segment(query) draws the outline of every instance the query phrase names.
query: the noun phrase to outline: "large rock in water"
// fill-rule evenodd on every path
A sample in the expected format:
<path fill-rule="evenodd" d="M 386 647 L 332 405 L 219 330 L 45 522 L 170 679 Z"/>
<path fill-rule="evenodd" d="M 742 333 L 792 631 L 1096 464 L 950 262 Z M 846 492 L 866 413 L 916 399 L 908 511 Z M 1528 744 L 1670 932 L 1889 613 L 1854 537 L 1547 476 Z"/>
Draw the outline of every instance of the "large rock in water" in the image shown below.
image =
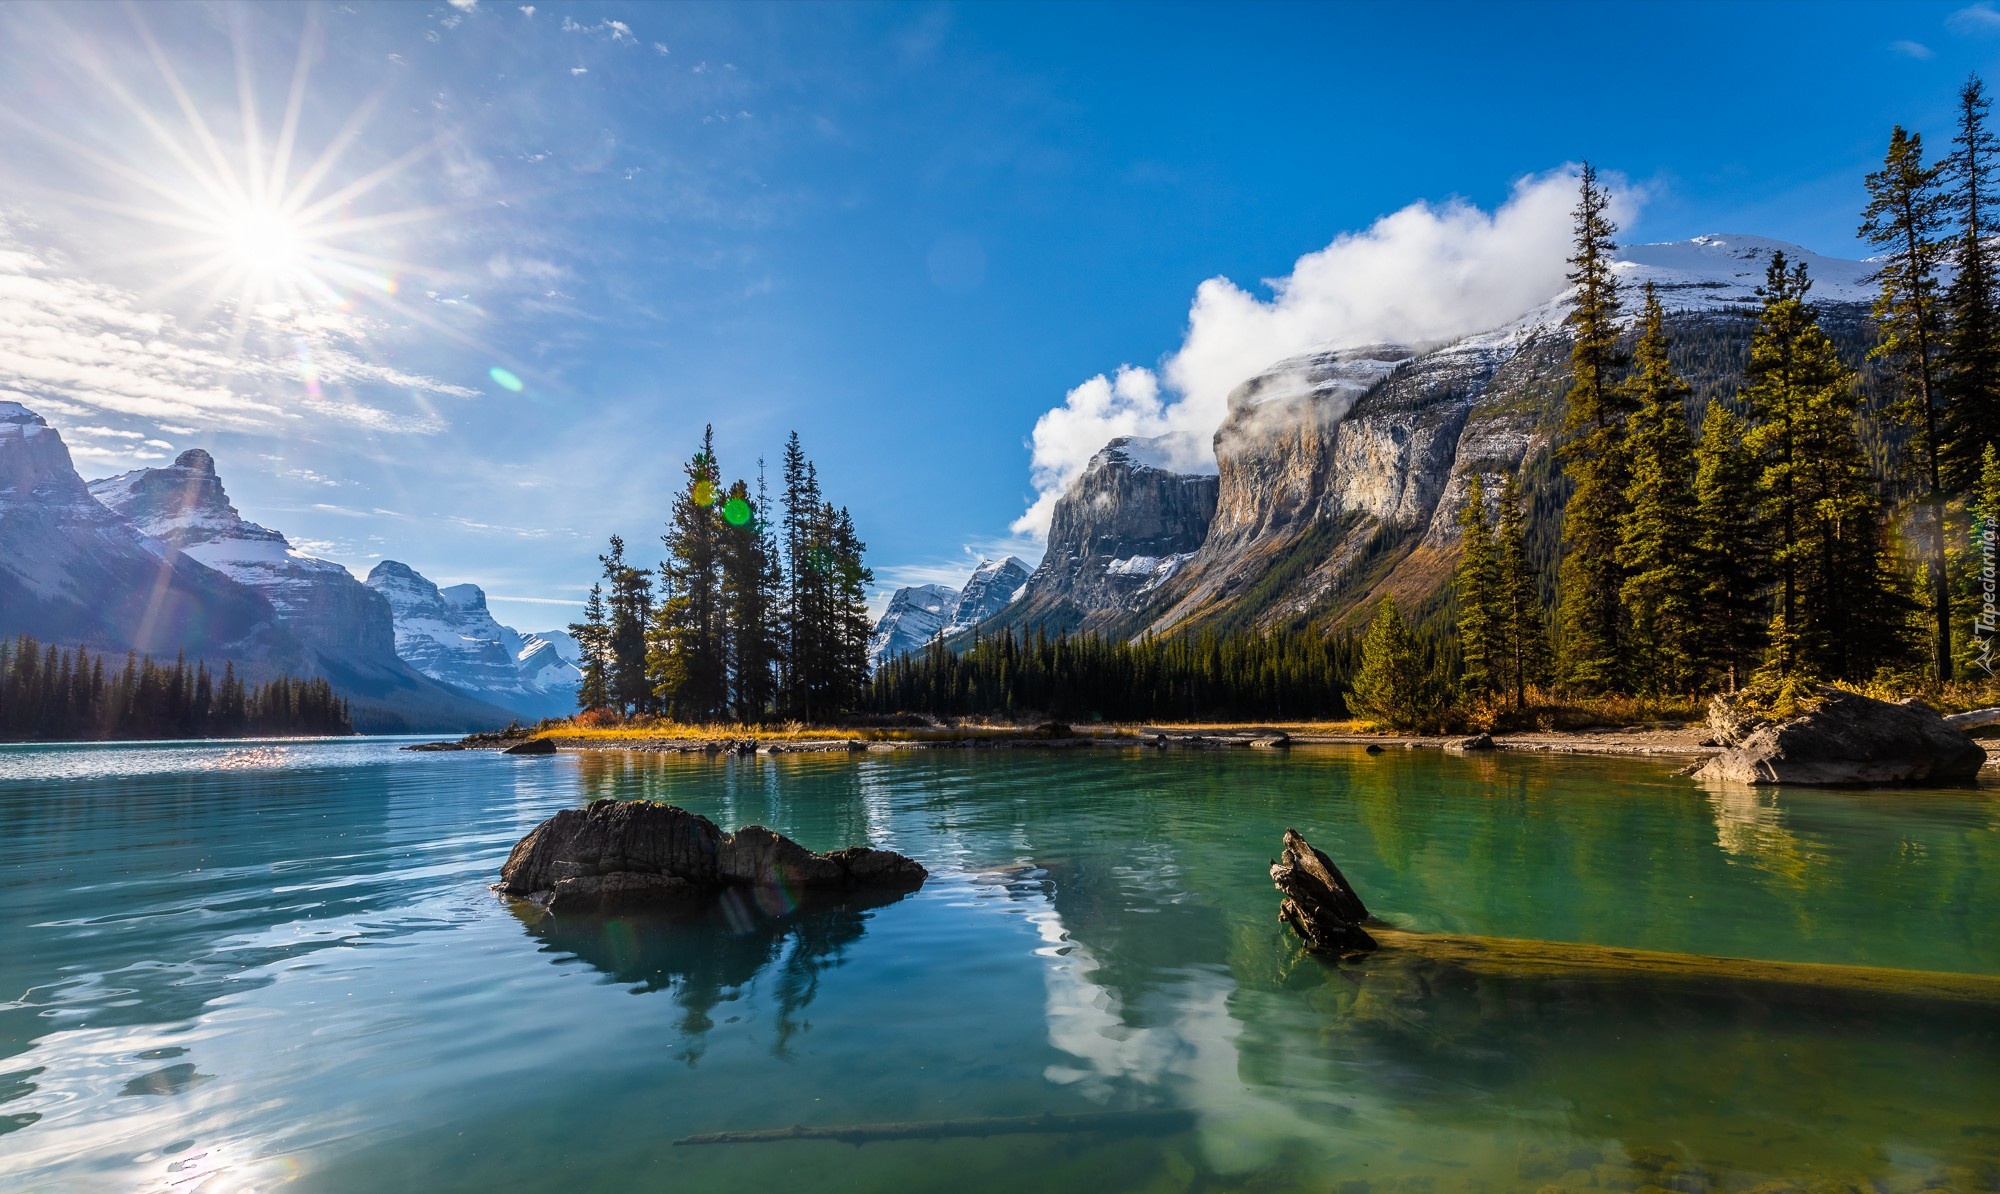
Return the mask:
<path fill-rule="evenodd" d="M 552 911 L 589 911 L 717 894 L 731 887 L 762 887 L 797 897 L 814 891 L 915 890 L 927 879 L 927 870 L 913 860 L 891 851 L 852 847 L 821 855 L 758 825 L 725 835 L 712 821 L 677 806 L 649 802 L 600 799 L 581 809 L 565 809 L 540 825 L 516 844 L 502 870 L 499 891 L 545 904 Z"/>
<path fill-rule="evenodd" d="M 1747 725 L 1737 720 L 1721 697 L 1711 711 L 1711 723 L 1732 748 L 1708 761 L 1696 775 L 1748 784 L 1792 784 L 1826 786 L 1878 786 L 1950 784 L 1973 781 L 1987 758 L 1978 744 L 1931 709 L 1917 702 L 1889 703 L 1833 688 L 1822 688 L 1815 709 L 1780 723 Z"/>

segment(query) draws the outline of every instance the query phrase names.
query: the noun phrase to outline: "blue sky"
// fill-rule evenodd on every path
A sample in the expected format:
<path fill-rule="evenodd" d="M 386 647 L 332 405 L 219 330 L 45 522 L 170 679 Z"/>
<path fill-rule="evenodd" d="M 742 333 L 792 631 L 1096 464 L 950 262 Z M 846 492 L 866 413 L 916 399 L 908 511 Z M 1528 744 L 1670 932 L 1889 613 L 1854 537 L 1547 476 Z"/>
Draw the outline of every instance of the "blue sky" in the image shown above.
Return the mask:
<path fill-rule="evenodd" d="M 243 513 L 362 573 L 383 557 L 489 590 L 501 619 L 529 629 L 564 622 L 588 586 L 606 535 L 619 531 L 649 559 L 680 464 L 712 421 L 725 473 L 748 474 L 796 428 L 833 498 L 850 506 L 884 584 L 963 577 L 978 554 L 1037 552 L 1032 506 L 1114 429 L 1201 434 L 1227 379 L 1315 337 L 1431 333 L 1509 319 L 1520 288 L 1559 271 L 1564 166 L 1587 157 L 1626 180 L 1626 240 L 1748 231 L 1852 257 L 1861 181 L 1898 121 L 1945 141 L 1954 89 L 1974 69 L 2000 84 L 2000 14 L 1987 4 L 1055 6 L 579 5 L 461 2 L 425 4 L 0 6 L 0 386 L 61 427 L 90 477 L 209 447 Z M 1465 260 L 1497 285 L 1438 290 L 1441 263 Z"/>

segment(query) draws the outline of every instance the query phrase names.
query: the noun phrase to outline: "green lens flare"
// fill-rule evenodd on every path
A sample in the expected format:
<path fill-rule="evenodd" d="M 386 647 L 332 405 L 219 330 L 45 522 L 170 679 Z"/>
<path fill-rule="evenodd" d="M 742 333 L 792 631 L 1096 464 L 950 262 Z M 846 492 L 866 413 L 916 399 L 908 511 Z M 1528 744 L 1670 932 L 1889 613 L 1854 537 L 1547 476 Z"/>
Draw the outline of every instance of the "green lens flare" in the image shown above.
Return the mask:
<path fill-rule="evenodd" d="M 752 517 L 752 511 L 749 503 L 739 496 L 730 499 L 723 505 L 722 516 L 731 526 L 742 527 L 749 523 Z"/>
<path fill-rule="evenodd" d="M 496 365 L 489 369 L 489 377 L 497 384 L 509 391 L 518 393 L 524 389 L 524 382 L 516 375 L 506 369 Z"/>

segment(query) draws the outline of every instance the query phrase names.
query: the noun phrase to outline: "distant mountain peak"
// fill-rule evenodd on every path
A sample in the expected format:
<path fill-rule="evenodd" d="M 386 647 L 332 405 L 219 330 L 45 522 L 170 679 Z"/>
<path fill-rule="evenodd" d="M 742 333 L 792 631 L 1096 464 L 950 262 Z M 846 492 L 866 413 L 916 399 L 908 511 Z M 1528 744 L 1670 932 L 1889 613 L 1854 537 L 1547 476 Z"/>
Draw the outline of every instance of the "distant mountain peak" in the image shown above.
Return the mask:
<path fill-rule="evenodd" d="M 212 455 L 203 449 L 195 448 L 184 451 L 176 459 L 172 467 L 211 476 L 216 476 L 216 468 Z"/>

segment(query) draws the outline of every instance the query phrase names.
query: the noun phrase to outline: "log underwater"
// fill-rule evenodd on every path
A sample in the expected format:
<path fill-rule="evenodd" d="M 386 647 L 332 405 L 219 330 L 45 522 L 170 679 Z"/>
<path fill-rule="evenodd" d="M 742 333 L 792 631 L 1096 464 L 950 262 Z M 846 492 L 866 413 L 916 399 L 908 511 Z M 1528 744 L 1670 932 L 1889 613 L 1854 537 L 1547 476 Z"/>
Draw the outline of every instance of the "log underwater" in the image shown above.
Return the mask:
<path fill-rule="evenodd" d="M 1811 999 L 1884 998 L 2000 1006 L 2000 976 L 1844 965 L 1716 957 L 1576 943 L 1423 932 L 1392 927 L 1369 914 L 1331 859 L 1289 828 L 1284 835 L 1285 850 L 1270 869 L 1274 884 L 1285 896 L 1278 915 L 1315 955 L 1355 963 L 1362 974 L 1373 968 L 1402 969 L 1413 962 L 1478 976 L 1577 981 L 1589 984 L 1636 982 L 1658 987 L 1680 984 L 1706 991 L 1732 986 L 1754 988 L 1777 997 Z"/>
<path fill-rule="evenodd" d="M 1194 1125 L 1194 1113 L 1184 1110 L 1164 1109 L 1113 1112 L 1041 1115 L 826 1126 L 795 1125 L 787 1128 L 719 1132 L 693 1135 L 671 1141 L 673 1146 L 767 1143 L 791 1141 L 833 1141 L 857 1146 L 874 1141 L 923 1140 L 1017 1134 L 1052 1134 L 1111 1131 L 1132 1135 L 1153 1135 L 1178 1133 Z"/>

